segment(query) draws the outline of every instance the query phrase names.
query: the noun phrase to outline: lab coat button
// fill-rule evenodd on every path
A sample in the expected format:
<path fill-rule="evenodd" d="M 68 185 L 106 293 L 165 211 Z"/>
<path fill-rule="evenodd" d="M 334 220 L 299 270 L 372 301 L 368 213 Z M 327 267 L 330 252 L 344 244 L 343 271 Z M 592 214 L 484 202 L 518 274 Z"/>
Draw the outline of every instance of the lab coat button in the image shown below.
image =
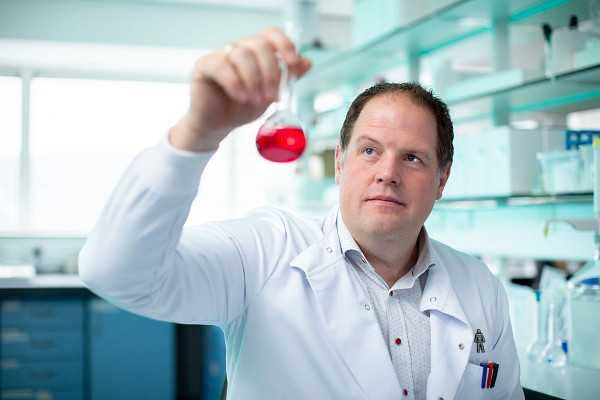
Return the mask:
<path fill-rule="evenodd" d="M 364 307 L 366 311 L 370 311 L 371 308 L 369 304 L 365 304 Z"/>
<path fill-rule="evenodd" d="M 331 247 L 327 247 L 326 250 L 328 253 L 332 253 L 333 251 Z"/>
<path fill-rule="evenodd" d="M 430 302 L 431 303 L 436 303 L 437 301 L 437 297 L 433 296 L 432 297 L 431 296 L 429 300 Z"/>
<path fill-rule="evenodd" d="M 464 349 L 464 344 L 462 343 L 461 342 L 458 346 L 459 349 L 462 350 Z"/>

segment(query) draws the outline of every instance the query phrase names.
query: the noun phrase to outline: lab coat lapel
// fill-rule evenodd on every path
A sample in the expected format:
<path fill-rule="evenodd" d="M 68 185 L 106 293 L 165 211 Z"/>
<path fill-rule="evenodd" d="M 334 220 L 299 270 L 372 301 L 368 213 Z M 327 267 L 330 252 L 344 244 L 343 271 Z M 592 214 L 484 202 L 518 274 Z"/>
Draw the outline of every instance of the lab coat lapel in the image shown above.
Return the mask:
<path fill-rule="evenodd" d="M 429 310 L 430 314 L 431 346 L 431 369 L 428 381 L 427 394 L 427 399 L 453 399 L 455 395 L 467 364 L 473 340 L 473 331 L 454 289 L 448 272 L 438 254 L 433 253 L 437 263 L 429 269 L 427 280 L 420 305 L 422 311 Z M 435 251 L 432 245 L 431 250 Z"/>
<path fill-rule="evenodd" d="M 302 252 L 290 264 L 303 270 L 314 294 L 330 335 L 331 343 L 350 370 L 366 397 L 377 399 L 401 398 L 401 389 L 372 305 L 358 275 L 347 263 L 340 249 L 335 222 L 335 214 L 329 216 L 324 225 L 325 236 L 322 241 L 314 244 Z"/>

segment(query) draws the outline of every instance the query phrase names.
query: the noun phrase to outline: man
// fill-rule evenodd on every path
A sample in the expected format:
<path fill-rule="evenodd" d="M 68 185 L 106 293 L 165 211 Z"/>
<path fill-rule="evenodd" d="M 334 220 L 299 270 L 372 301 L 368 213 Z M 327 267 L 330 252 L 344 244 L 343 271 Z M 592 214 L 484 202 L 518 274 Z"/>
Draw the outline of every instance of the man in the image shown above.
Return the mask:
<path fill-rule="evenodd" d="M 279 75 L 276 53 L 280 55 L 298 77 L 310 69 L 310 62 L 297 55 L 290 40 L 280 30 L 272 29 L 201 58 L 195 67 L 189 110 L 162 143 L 139 154 L 121 180 L 80 255 L 80 277 L 95 292 L 123 308 L 153 318 L 181 323 L 213 324 L 223 328 L 227 344 L 228 399 L 445 399 L 524 398 L 519 382 L 519 369 L 504 289 L 481 262 L 430 239 L 423 225 L 451 173 L 453 128 L 445 104 L 416 84 L 382 84 L 366 90 L 352 103 L 341 131 L 341 143 L 336 149 L 336 181 L 340 187 L 340 206 L 321 222 L 307 220 L 275 208 L 260 209 L 245 218 L 183 228 L 205 165 L 229 130 L 257 118 L 275 98 Z M 482 353 L 473 345 L 477 331 L 489 344 Z"/>

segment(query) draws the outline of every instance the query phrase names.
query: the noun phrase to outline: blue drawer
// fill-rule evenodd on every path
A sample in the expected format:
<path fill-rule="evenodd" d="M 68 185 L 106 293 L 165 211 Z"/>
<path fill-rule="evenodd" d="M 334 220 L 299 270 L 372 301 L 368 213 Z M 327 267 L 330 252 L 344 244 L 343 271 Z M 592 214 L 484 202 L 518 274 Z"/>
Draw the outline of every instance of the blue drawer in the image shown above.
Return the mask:
<path fill-rule="evenodd" d="M 128 400 L 132 399 L 157 400 L 175 399 L 175 357 L 174 326 L 169 323 L 156 321 L 126 312 L 98 299 L 90 301 L 90 376 L 91 400 Z"/>
<path fill-rule="evenodd" d="M 0 302 L 0 315 L 2 327 L 42 327 L 46 329 L 51 328 L 77 328 L 81 329 L 83 325 L 83 299 L 46 299 L 42 300 L 36 299 L 13 299 Z"/>
<path fill-rule="evenodd" d="M 26 363 L 13 359 L 3 358 L 0 363 L 0 380 L 3 390 L 10 388 L 45 388 L 56 389 L 65 388 L 80 389 L 83 383 L 82 362 L 31 362 Z"/>
<path fill-rule="evenodd" d="M 81 362 L 83 358 L 83 336 L 81 330 L 65 331 L 42 330 L 42 329 L 5 328 L 0 331 L 0 354 L 3 359 L 10 358 L 15 358 L 21 361 L 77 361 Z"/>
<path fill-rule="evenodd" d="M 82 390 L 71 390 L 67 391 L 47 389 L 37 389 L 27 388 L 25 389 L 8 389 L 0 391 L 0 398 L 3 400 L 80 400 L 84 398 L 84 394 Z"/>

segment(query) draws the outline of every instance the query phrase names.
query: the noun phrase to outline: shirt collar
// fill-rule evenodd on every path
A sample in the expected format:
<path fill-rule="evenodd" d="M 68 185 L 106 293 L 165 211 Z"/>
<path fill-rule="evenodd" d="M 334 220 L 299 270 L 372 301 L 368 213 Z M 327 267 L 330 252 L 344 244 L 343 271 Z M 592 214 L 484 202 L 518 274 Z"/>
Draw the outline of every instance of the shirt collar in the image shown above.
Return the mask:
<path fill-rule="evenodd" d="M 395 283 L 393 289 L 400 288 L 408 288 L 413 286 L 415 281 L 431 267 L 436 264 L 433 258 L 432 244 L 424 225 L 418 237 L 418 259 L 412 269 Z M 363 261 L 367 259 L 352 236 L 349 230 L 343 220 L 340 209 L 338 209 L 336 222 L 339 241 L 341 251 L 347 259 L 352 260 L 352 255 L 357 253 Z M 375 272 L 370 263 L 366 263 L 369 269 Z"/>

